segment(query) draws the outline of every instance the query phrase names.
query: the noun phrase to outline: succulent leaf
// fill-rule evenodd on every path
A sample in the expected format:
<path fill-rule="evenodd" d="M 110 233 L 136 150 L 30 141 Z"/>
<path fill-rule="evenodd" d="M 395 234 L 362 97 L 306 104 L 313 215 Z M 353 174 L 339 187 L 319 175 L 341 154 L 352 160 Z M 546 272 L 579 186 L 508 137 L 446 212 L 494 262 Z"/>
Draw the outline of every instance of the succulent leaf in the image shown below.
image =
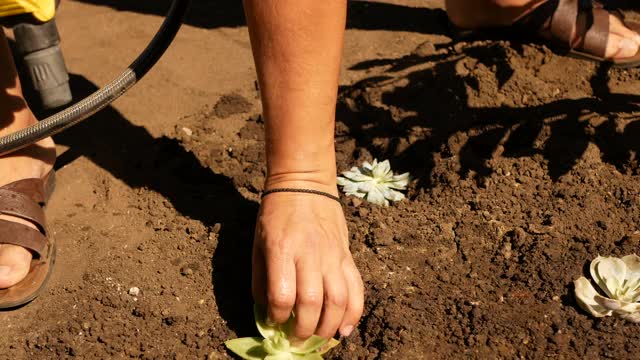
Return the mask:
<path fill-rule="evenodd" d="M 629 283 L 633 282 L 637 284 L 640 279 L 640 257 L 635 254 L 633 254 L 622 257 L 622 260 L 625 264 L 627 269 L 626 278 L 627 282 Z"/>
<path fill-rule="evenodd" d="M 316 351 L 328 342 L 328 340 L 318 336 L 314 335 L 303 342 L 300 346 L 291 346 L 290 352 L 298 354 L 307 354 Z"/>
<path fill-rule="evenodd" d="M 393 176 L 391 181 L 389 185 L 390 188 L 403 190 L 407 187 L 410 180 L 410 178 L 409 173 L 403 173 L 405 174 L 395 175 Z"/>
<path fill-rule="evenodd" d="M 598 294 L 594 287 L 591 284 L 585 277 L 581 277 L 574 281 L 575 288 L 575 292 L 578 303 L 582 309 L 588 312 L 592 315 L 596 317 L 602 317 L 611 315 L 611 311 L 607 309 L 594 300 L 594 299 Z"/>
<path fill-rule="evenodd" d="M 640 321 L 640 303 L 636 301 L 640 300 L 640 257 L 633 254 L 620 258 L 599 256 L 590 263 L 590 272 L 594 281 L 606 295 L 599 294 L 587 279 L 582 277 L 575 281 L 575 293 L 579 305 L 594 316 L 598 317 L 614 315 L 635 323 Z"/>
<path fill-rule="evenodd" d="M 288 321 L 283 324 L 270 326 L 266 322 L 266 311 L 262 306 L 254 305 L 254 315 L 257 329 L 264 338 L 255 337 L 251 338 L 242 338 L 230 340 L 225 342 L 227 348 L 244 359 L 254 360 L 322 360 L 322 354 L 339 343 L 337 340 L 333 339 L 328 340 L 317 336 L 310 337 L 301 344 L 292 345 L 289 339 L 293 330 L 294 316 L 293 312 Z"/>
<path fill-rule="evenodd" d="M 263 339 L 262 345 L 265 350 L 268 354 L 275 355 L 284 352 L 290 352 L 290 344 L 283 334 L 277 333 L 273 338 Z"/>
<path fill-rule="evenodd" d="M 627 281 L 626 285 L 627 291 L 626 297 L 628 301 L 635 302 L 640 301 L 640 271 L 638 271 L 638 262 L 635 262 L 640 260 L 634 253 L 631 258 L 627 257 L 623 258 L 628 267 L 627 276 Z"/>
<path fill-rule="evenodd" d="M 633 313 L 640 312 L 640 303 L 636 303 L 634 302 L 630 303 L 626 301 L 618 312 L 627 313 Z"/>
<path fill-rule="evenodd" d="M 620 259 L 612 257 L 603 257 L 599 256 L 591 263 L 591 273 L 592 277 L 600 288 L 611 298 L 616 298 L 619 294 L 621 286 L 624 282 L 626 275 L 626 264 Z"/>
<path fill-rule="evenodd" d="M 616 315 L 627 321 L 634 323 L 640 323 L 640 314 L 639 312 L 636 312 L 632 313 L 620 313 Z"/>
<path fill-rule="evenodd" d="M 388 160 L 386 160 L 382 162 L 373 167 L 372 172 L 373 177 L 381 179 L 385 177 L 391 170 L 390 164 Z"/>
<path fill-rule="evenodd" d="M 389 201 L 385 198 L 381 190 L 376 187 L 371 187 L 367 192 L 366 199 L 370 202 L 379 205 L 387 206 L 389 205 Z"/>
<path fill-rule="evenodd" d="M 327 352 L 334 347 L 340 344 L 340 343 L 341 342 L 334 338 L 330 338 L 325 344 L 318 349 L 318 354 L 322 355 L 323 354 Z"/>
<path fill-rule="evenodd" d="M 242 358 L 248 360 L 262 360 L 268 355 L 262 346 L 262 339 L 257 337 L 247 337 L 245 338 L 240 338 L 229 340 L 225 342 L 225 346 L 230 350 Z"/>
<path fill-rule="evenodd" d="M 609 310 L 613 311 L 620 310 L 626 305 L 628 305 L 628 303 L 624 303 L 619 300 L 617 300 L 605 297 L 598 294 L 597 293 L 594 297 L 595 302 L 597 303 L 606 309 Z"/>
<path fill-rule="evenodd" d="M 264 339 L 268 339 L 273 338 L 276 334 L 277 330 L 274 326 L 270 326 L 265 322 L 266 318 L 266 310 L 261 306 L 254 304 L 254 319 L 258 330 Z"/>
<path fill-rule="evenodd" d="M 366 199 L 368 201 L 378 205 L 387 206 L 393 201 L 399 201 L 405 198 L 404 194 L 396 190 L 405 190 L 410 180 L 409 174 L 407 173 L 396 175 L 393 174 L 389 160 L 385 160 L 379 163 L 375 158 L 372 163 L 364 162 L 362 166 L 350 168 L 351 170 L 343 172 L 337 179 L 338 185 L 342 186 L 342 190 L 348 195 Z"/>
<path fill-rule="evenodd" d="M 281 353 L 269 355 L 265 357 L 264 356 L 264 360 L 295 360 L 294 356 L 290 353 L 289 353 L 283 352 L 285 353 Z"/>
<path fill-rule="evenodd" d="M 294 360 L 322 360 L 322 356 L 318 353 L 310 353 L 302 355 L 300 354 L 292 354 Z"/>
<path fill-rule="evenodd" d="M 383 195 L 385 199 L 387 199 L 391 201 L 399 201 L 403 199 L 404 199 L 404 194 L 390 188 L 383 188 L 382 191 L 382 195 Z"/>

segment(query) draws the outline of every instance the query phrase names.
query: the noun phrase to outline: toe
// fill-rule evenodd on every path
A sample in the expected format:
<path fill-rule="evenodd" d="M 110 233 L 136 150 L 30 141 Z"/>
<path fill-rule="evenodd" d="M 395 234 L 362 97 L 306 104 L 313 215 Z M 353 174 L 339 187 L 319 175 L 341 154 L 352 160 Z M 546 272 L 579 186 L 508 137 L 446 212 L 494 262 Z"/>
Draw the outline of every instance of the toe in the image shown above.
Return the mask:
<path fill-rule="evenodd" d="M 640 48 L 640 34 L 628 28 L 617 18 L 612 16 L 610 24 L 610 38 L 607 46 L 606 57 L 613 59 L 622 59 L 632 57 L 636 55 Z"/>
<path fill-rule="evenodd" d="M 638 43 L 628 38 L 622 38 L 612 35 L 612 39 L 608 47 L 606 57 L 613 59 L 622 59 L 629 58 L 634 56 L 638 53 L 639 47 Z"/>
<path fill-rule="evenodd" d="M 0 245 L 0 289 L 8 288 L 20 282 L 28 274 L 32 257 L 31 253 L 27 250 L 21 247 L 13 245 Z"/>

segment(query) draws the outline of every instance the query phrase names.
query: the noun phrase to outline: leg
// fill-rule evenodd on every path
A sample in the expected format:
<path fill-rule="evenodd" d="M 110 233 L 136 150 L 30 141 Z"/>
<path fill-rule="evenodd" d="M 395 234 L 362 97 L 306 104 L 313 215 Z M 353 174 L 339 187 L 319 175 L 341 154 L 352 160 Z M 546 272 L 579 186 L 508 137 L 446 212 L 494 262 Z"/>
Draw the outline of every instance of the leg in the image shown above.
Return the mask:
<path fill-rule="evenodd" d="M 447 13 L 451 21 L 457 26 L 470 29 L 493 26 L 501 26 L 510 25 L 548 0 L 446 0 Z M 636 55 L 640 46 L 640 34 L 628 29 L 617 17 L 610 15 L 610 37 L 607 46 L 605 57 L 609 59 L 623 59 Z"/>
<path fill-rule="evenodd" d="M 37 121 L 28 107 L 23 97 L 20 83 L 4 32 L 0 27 L 0 135 L 4 135 L 15 131 L 33 124 Z M 34 145 L 15 153 L 0 157 L 0 186 L 25 178 L 39 178 L 45 175 L 52 167 L 55 160 L 55 147 L 51 138 L 47 138 Z M 9 288 L 22 280 L 28 272 L 32 255 L 26 249 L 17 246 L 0 244 L 0 288 Z M 21 223 L 36 228 L 29 221 L 6 215 L 0 215 L 0 219 Z"/>

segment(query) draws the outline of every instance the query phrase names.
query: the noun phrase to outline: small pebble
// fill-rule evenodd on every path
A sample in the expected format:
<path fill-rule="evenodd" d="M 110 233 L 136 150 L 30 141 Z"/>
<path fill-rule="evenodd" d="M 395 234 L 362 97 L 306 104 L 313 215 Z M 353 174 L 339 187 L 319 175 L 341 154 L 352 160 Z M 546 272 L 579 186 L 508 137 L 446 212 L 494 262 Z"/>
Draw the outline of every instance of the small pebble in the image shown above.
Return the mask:
<path fill-rule="evenodd" d="M 133 287 L 128 290 L 129 295 L 136 297 L 140 294 L 140 289 L 137 287 Z"/>
<path fill-rule="evenodd" d="M 193 132 L 190 128 L 184 127 L 182 127 L 182 131 L 188 136 L 192 136 Z"/>

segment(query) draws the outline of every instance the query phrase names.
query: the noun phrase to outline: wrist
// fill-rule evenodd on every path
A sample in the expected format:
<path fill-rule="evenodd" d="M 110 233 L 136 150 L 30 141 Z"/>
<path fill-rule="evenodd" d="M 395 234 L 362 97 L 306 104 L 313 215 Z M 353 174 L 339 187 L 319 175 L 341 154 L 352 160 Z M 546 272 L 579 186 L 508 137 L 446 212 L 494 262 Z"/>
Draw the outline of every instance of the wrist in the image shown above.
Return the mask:
<path fill-rule="evenodd" d="M 319 172 L 309 171 L 311 172 L 289 172 L 285 173 L 269 174 L 265 180 L 264 190 L 268 190 L 282 188 L 307 189 L 316 190 L 328 193 L 335 196 L 338 196 L 337 182 L 335 170 L 331 173 L 325 171 Z"/>
<path fill-rule="evenodd" d="M 335 151 L 332 145 L 328 147 L 323 147 L 314 151 L 299 151 L 291 150 L 287 152 L 281 152 L 277 153 L 273 151 L 267 152 L 267 174 L 264 189 L 267 190 L 275 188 L 305 188 L 318 190 L 337 195 L 337 172 L 335 158 Z"/>

